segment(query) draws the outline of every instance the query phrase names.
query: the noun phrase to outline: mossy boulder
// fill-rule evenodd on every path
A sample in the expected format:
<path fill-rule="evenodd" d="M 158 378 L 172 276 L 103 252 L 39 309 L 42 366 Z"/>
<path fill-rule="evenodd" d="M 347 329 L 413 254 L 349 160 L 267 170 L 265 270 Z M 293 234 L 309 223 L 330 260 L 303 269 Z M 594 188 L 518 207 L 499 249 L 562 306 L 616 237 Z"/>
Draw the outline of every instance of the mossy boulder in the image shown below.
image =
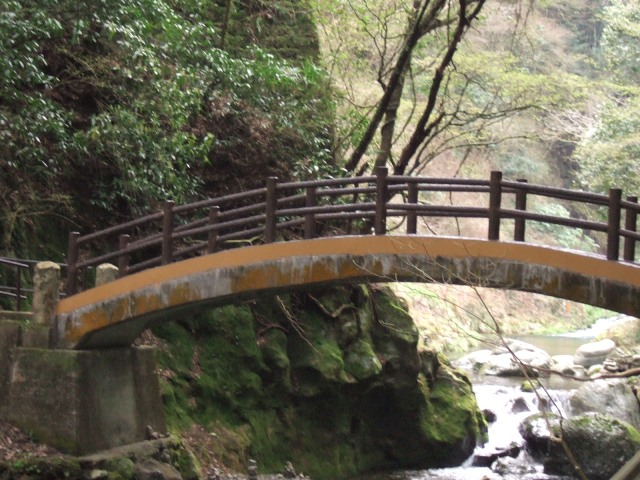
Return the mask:
<path fill-rule="evenodd" d="M 371 469 L 444 466 L 458 464 L 468 457 L 483 434 L 484 422 L 467 378 L 452 369 L 436 352 L 417 352 L 418 332 L 403 303 L 387 289 L 350 286 L 322 289 L 252 302 L 246 305 L 225 308 L 198 315 L 191 321 L 164 325 L 155 331 L 169 346 L 159 357 L 163 373 L 163 393 L 170 427 L 178 431 L 195 422 L 213 433 L 225 464 L 236 467 L 244 465 L 249 457 L 257 459 L 262 473 L 280 471 L 289 459 L 297 468 L 317 479 L 348 477 Z"/>
<path fill-rule="evenodd" d="M 526 442 L 526 449 L 536 458 L 543 463 L 545 473 L 556 475 L 575 475 L 575 467 L 568 457 L 565 449 L 558 439 L 562 439 L 589 480 L 608 480 L 640 449 L 640 433 L 630 425 L 606 414 L 591 412 L 583 415 L 578 415 L 561 421 L 556 414 L 536 414 L 529 417 L 521 424 L 519 430 Z"/>
<path fill-rule="evenodd" d="M 583 415 L 572 417 L 564 421 L 562 425 L 562 437 L 585 474 L 591 480 L 609 480 L 640 448 L 640 434 L 635 428 L 628 424 L 605 414 L 591 412 Z M 549 458 L 544 462 L 545 468 L 545 473 L 563 475 L 572 475 L 575 471 L 573 464 L 569 461 L 564 450 L 557 444 L 551 451 Z M 554 427 L 556 436 L 560 436 L 560 424 Z"/>

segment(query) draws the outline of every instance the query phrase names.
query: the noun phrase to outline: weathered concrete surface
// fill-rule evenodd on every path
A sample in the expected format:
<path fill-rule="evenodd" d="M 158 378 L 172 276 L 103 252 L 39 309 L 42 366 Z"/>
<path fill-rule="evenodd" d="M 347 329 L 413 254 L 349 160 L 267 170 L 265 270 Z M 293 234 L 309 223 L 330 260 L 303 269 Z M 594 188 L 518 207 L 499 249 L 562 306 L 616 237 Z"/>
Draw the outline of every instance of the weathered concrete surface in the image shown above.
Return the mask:
<path fill-rule="evenodd" d="M 5 391 L 4 409 L 2 418 L 33 433 L 38 439 L 73 454 L 84 454 L 131 443 L 145 439 L 147 424 L 159 432 L 166 432 L 166 427 L 157 378 L 155 374 L 155 353 L 150 347 L 90 351 L 54 350 L 23 348 L 13 348 L 10 364 L 10 373 Z"/>
<path fill-rule="evenodd" d="M 0 317 L 0 419 L 5 415 L 8 407 L 8 403 L 9 381 L 11 372 L 12 358 L 11 353 L 14 348 L 20 346 L 29 346 L 34 347 L 47 348 L 49 343 L 49 327 L 42 325 L 37 325 L 26 321 L 30 316 L 23 315 L 23 316 L 12 317 L 20 320 L 10 320 L 5 317 Z"/>
<path fill-rule="evenodd" d="M 96 269 L 96 273 L 95 286 L 100 286 L 113 281 L 117 279 L 119 271 L 117 267 L 111 264 L 106 263 L 99 265 Z"/>
<path fill-rule="evenodd" d="M 40 262 L 35 265 L 33 282 L 34 286 L 33 303 L 33 320 L 37 323 L 48 325 L 52 325 L 55 317 L 56 308 L 59 298 L 59 290 L 60 268 L 56 263 L 47 261 L 45 262 Z"/>
<path fill-rule="evenodd" d="M 640 316 L 640 267 L 629 263 L 608 261 L 600 256 L 515 242 L 496 242 L 462 238 L 407 236 L 379 236 L 375 237 L 340 237 L 278 243 L 232 250 L 192 259 L 141 272 L 62 300 L 58 306 L 54 340 L 58 346 L 66 348 L 97 348 L 128 345 L 152 322 L 174 318 L 183 309 L 191 309 L 201 305 L 219 305 L 262 294 L 269 294 L 328 283 L 351 282 L 384 282 L 407 281 L 461 284 L 526 291 L 568 299 L 636 316 Z"/>
<path fill-rule="evenodd" d="M 18 345 L 20 334 L 20 323 L 14 321 L 4 320 L 0 322 L 0 418 L 3 418 L 6 413 L 7 407 L 7 400 L 9 380 L 11 368 L 11 350 Z"/>

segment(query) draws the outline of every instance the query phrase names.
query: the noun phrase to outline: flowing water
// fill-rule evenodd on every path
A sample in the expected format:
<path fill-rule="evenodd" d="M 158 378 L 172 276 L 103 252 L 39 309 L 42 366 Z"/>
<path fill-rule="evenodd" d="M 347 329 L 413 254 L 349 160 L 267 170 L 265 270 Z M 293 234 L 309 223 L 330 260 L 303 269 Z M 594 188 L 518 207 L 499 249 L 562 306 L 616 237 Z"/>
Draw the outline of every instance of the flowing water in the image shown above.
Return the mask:
<path fill-rule="evenodd" d="M 482 447 L 477 447 L 475 454 L 479 453 L 507 448 L 514 442 L 522 445 L 522 438 L 517 430 L 521 421 L 530 415 L 542 410 L 558 412 L 568 415 L 568 400 L 571 394 L 571 390 L 549 390 L 540 392 L 542 400 L 533 393 L 521 392 L 512 379 L 508 385 L 506 378 L 502 380 L 505 385 L 495 385 L 487 384 L 473 385 L 480 409 L 488 409 L 496 414 L 496 421 L 489 425 L 489 442 Z M 469 458 L 462 466 L 454 468 L 433 469 L 417 471 L 403 471 L 370 475 L 358 478 L 361 480 L 497 480 L 519 478 L 527 480 L 557 479 L 562 478 L 542 474 L 542 465 L 537 465 L 523 450 L 518 457 L 524 462 L 535 467 L 536 472 L 523 475 L 504 477 L 493 472 L 487 467 L 477 467 L 471 466 L 473 457 Z"/>
<path fill-rule="evenodd" d="M 522 445 L 523 441 L 518 431 L 519 423 L 528 416 L 543 410 L 570 415 L 568 400 L 580 383 L 553 376 L 543 381 L 544 390 L 539 389 L 540 397 L 533 393 L 526 393 L 519 390 L 522 379 L 491 377 L 473 378 L 474 389 L 480 409 L 488 409 L 496 414 L 496 421 L 489 425 L 489 440 L 486 445 L 476 448 L 474 455 L 483 452 L 506 448 L 513 442 Z M 522 450 L 519 455 L 519 459 L 535 468 L 535 473 L 502 476 L 493 472 L 487 467 L 472 467 L 473 455 L 461 467 L 413 471 L 400 471 L 362 476 L 358 480 L 501 480 L 508 479 L 539 480 L 564 478 L 542 474 L 542 465 L 537 464 Z M 532 335 L 516 337 L 547 351 L 550 355 L 573 354 L 580 345 L 593 341 L 594 337 L 604 329 L 624 319 L 624 315 L 599 320 L 594 326 L 589 329 L 562 335 Z"/>

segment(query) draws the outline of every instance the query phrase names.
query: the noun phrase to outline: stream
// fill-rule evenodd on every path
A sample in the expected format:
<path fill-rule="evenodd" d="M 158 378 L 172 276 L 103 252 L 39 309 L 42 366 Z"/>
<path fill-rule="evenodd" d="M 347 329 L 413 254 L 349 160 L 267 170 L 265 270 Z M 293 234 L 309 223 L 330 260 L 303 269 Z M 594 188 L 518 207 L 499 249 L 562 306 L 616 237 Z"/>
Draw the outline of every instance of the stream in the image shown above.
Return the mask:
<path fill-rule="evenodd" d="M 489 409 L 497 415 L 496 421 L 489 425 L 489 442 L 482 447 L 477 447 L 473 455 L 487 451 L 508 448 L 512 442 L 522 443 L 522 439 L 518 431 L 518 426 L 524 418 L 543 409 L 550 409 L 543 391 L 543 404 L 540 408 L 539 400 L 534 393 L 528 393 L 520 391 L 519 386 L 520 380 L 501 378 L 497 379 L 499 384 L 473 384 L 480 409 Z M 358 477 L 359 480 L 498 480 L 519 478 L 529 480 L 559 479 L 564 477 L 546 475 L 542 473 L 542 465 L 537 464 L 522 450 L 518 458 L 535 469 L 535 472 L 522 475 L 503 476 L 493 472 L 487 467 L 475 467 L 471 465 L 473 457 L 469 458 L 461 467 L 410 471 L 400 471 L 388 473 L 382 473 Z M 557 412 L 556 407 L 564 415 L 568 414 L 568 400 L 571 394 L 571 390 L 547 390 L 553 410 Z"/>
<path fill-rule="evenodd" d="M 473 387 L 480 409 L 487 409 L 496 414 L 496 421 L 489 424 L 489 441 L 483 446 L 478 446 L 472 456 L 461 467 L 412 471 L 400 471 L 374 474 L 358 477 L 358 480 L 509 480 L 519 479 L 528 480 L 553 480 L 568 478 L 543 474 L 542 465 L 538 464 L 522 449 L 517 458 L 532 467 L 533 472 L 524 474 L 499 475 L 487 467 L 472 466 L 474 456 L 483 452 L 506 448 L 514 442 L 520 445 L 524 444 L 517 428 L 521 421 L 532 414 L 544 410 L 560 413 L 564 416 L 570 416 L 569 399 L 580 383 L 555 376 L 542 380 L 545 391 L 539 390 L 541 398 L 537 397 L 535 393 L 527 393 L 520 390 L 523 378 L 512 378 L 483 376 L 472 379 Z M 573 354 L 580 345 L 593 341 L 594 337 L 604 329 L 621 320 L 623 315 L 600 320 L 588 329 L 561 335 L 529 335 L 512 337 L 532 344 L 546 351 L 551 355 Z"/>

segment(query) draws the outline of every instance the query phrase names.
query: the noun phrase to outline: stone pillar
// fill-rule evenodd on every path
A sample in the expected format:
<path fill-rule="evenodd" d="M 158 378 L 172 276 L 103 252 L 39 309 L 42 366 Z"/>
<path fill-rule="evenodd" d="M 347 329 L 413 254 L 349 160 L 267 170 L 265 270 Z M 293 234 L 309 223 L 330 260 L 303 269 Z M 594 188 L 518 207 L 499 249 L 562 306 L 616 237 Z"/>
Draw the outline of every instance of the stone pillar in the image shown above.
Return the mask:
<path fill-rule="evenodd" d="M 113 281 L 118 278 L 119 269 L 114 265 L 106 263 L 99 265 L 96 269 L 96 273 L 95 286 L 97 287 Z"/>
<path fill-rule="evenodd" d="M 33 281 L 34 285 L 33 304 L 33 321 L 37 324 L 41 324 L 51 326 L 54 320 L 57 304 L 59 300 L 59 291 L 60 267 L 55 263 L 47 261 L 37 263 L 34 270 L 34 277 Z"/>

